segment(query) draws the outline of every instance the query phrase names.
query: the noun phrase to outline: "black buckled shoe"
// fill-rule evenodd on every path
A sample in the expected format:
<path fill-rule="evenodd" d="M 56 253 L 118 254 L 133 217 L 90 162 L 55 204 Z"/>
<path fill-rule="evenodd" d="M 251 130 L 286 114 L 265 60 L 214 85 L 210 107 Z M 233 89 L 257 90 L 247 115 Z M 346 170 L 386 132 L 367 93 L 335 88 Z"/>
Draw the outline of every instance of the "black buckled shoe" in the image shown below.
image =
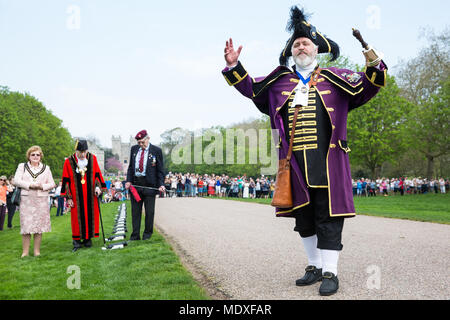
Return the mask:
<path fill-rule="evenodd" d="M 310 285 L 322 280 L 322 269 L 319 269 L 314 266 L 310 265 L 312 266 L 307 266 L 305 270 L 306 272 L 304 276 L 296 281 L 296 285 L 299 286 L 305 286 Z"/>
<path fill-rule="evenodd" d="M 319 290 L 319 294 L 322 296 L 329 296 L 334 294 L 338 291 L 339 285 L 339 281 L 337 277 L 337 276 L 330 272 L 325 272 L 322 277 L 322 283 L 320 286 Z"/>

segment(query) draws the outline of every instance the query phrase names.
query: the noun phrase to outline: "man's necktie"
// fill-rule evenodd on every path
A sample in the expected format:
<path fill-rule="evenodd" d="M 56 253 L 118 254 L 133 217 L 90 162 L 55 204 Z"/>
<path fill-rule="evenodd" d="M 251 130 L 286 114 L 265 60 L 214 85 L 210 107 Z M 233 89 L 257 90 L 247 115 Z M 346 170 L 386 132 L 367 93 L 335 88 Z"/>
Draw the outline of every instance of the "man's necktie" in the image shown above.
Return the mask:
<path fill-rule="evenodd" d="M 139 162 L 139 172 L 143 172 L 144 168 L 143 167 L 144 163 L 144 159 L 145 149 L 141 149 L 141 154 Z"/>

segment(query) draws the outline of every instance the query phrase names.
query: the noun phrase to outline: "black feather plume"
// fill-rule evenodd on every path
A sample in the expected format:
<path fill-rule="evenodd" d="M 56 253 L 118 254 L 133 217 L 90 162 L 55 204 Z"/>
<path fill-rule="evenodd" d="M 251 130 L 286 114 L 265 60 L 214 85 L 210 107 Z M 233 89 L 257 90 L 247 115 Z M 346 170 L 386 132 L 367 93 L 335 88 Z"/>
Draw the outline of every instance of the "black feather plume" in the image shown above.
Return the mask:
<path fill-rule="evenodd" d="M 295 31 L 296 26 L 301 26 L 302 21 L 307 21 L 308 18 L 309 20 L 310 15 L 306 14 L 296 6 L 293 6 L 292 8 L 291 6 L 290 19 L 288 22 L 286 30 L 291 32 Z"/>

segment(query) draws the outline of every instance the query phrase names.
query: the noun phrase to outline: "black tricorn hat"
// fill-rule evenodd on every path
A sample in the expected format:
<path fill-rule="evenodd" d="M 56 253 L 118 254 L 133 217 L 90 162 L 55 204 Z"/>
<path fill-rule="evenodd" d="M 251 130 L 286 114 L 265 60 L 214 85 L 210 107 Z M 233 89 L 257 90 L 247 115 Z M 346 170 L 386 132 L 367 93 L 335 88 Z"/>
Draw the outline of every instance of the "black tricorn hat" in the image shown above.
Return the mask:
<path fill-rule="evenodd" d="M 338 44 L 336 43 L 319 32 L 314 26 L 307 22 L 308 16 L 304 14 L 304 11 L 295 6 L 291 8 L 290 15 L 290 19 L 287 26 L 287 30 L 293 33 L 287 42 L 285 47 L 281 53 L 279 59 L 280 65 L 286 66 L 289 58 L 292 55 L 291 48 L 295 40 L 300 37 L 305 37 L 309 39 L 318 46 L 318 53 L 330 53 L 331 57 L 330 61 L 334 61 L 338 58 L 340 53 Z"/>
<path fill-rule="evenodd" d="M 88 144 L 86 140 L 77 140 L 75 147 L 75 150 L 80 151 L 84 151 L 88 150 Z"/>

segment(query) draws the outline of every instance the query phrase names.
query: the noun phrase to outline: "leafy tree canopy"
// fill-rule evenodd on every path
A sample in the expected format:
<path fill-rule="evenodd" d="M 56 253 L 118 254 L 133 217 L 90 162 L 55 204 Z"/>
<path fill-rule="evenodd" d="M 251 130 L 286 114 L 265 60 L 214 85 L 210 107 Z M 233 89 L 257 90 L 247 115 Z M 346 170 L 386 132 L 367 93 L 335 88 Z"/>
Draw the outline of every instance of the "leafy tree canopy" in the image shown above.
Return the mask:
<path fill-rule="evenodd" d="M 0 87 L 0 170 L 1 174 L 10 175 L 14 174 L 18 164 L 27 161 L 26 156 L 26 152 L 28 148 L 34 145 L 38 145 L 42 148 L 44 155 L 43 162 L 50 166 L 55 177 L 61 177 L 64 159 L 73 152 L 73 140 L 68 130 L 62 126 L 62 121 L 58 118 L 39 101 L 30 94 L 10 91 L 7 87 Z"/>

